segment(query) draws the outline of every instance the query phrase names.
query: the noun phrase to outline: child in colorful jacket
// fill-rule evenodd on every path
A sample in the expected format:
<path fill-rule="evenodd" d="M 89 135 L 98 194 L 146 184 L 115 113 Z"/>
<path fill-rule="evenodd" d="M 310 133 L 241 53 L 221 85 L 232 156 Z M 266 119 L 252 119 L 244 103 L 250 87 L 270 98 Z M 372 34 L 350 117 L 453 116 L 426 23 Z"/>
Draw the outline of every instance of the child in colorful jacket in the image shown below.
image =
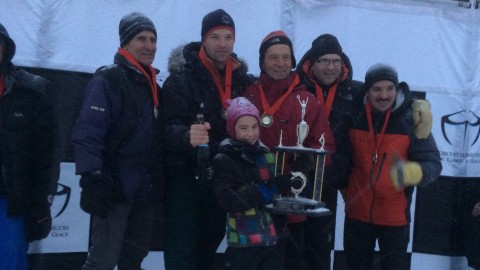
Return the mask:
<path fill-rule="evenodd" d="M 278 239 L 286 236 L 286 216 L 272 215 L 264 210 L 263 205 L 271 202 L 272 198 L 278 194 L 288 192 L 291 188 L 290 175 L 286 175 L 274 177 L 275 159 L 270 150 L 259 141 L 259 113 L 256 107 L 245 98 L 239 97 L 232 100 L 227 100 L 229 106 L 226 111 L 227 129 L 230 138 L 225 139 L 220 145 L 218 154 L 214 157 L 214 190 L 219 203 L 223 209 L 227 211 L 227 239 L 228 247 L 225 253 L 225 260 L 224 269 L 284 269 L 284 247 Z"/>

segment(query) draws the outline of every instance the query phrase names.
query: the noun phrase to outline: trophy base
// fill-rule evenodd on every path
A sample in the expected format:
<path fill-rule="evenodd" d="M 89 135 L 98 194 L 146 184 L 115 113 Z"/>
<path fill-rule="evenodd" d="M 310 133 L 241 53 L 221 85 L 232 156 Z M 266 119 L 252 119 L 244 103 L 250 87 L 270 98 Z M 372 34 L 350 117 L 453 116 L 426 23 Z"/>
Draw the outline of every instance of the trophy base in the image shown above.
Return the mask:
<path fill-rule="evenodd" d="M 326 208 L 323 202 L 319 202 L 314 200 L 302 197 L 295 198 L 291 197 L 281 197 L 273 199 L 273 203 L 265 205 L 264 207 L 266 211 L 272 214 L 283 214 L 287 215 L 292 214 L 296 214 L 316 217 L 329 215 L 331 214 L 330 210 Z"/>

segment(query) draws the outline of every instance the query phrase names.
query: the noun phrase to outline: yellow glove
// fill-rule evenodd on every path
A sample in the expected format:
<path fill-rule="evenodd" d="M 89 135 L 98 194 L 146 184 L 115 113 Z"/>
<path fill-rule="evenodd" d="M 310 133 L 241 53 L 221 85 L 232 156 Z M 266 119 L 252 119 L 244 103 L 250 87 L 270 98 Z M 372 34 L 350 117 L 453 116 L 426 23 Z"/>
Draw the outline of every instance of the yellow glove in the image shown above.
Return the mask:
<path fill-rule="evenodd" d="M 390 176 L 393 184 L 397 189 L 401 189 L 405 187 L 417 185 L 421 180 L 423 175 L 421 167 L 419 163 L 410 161 L 399 160 L 394 163 L 390 169 Z"/>
<path fill-rule="evenodd" d="M 426 139 L 430 133 L 432 128 L 432 114 L 430 104 L 428 101 L 424 100 L 415 99 L 412 105 L 414 129 L 415 136 L 419 139 Z"/>

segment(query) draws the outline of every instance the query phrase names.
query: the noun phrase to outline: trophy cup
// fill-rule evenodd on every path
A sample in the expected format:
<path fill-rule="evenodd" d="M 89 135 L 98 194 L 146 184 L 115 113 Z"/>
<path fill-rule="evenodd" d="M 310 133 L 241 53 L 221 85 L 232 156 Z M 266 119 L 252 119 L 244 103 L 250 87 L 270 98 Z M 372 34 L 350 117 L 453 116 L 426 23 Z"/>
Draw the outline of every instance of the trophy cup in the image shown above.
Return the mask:
<path fill-rule="evenodd" d="M 313 187 L 313 193 L 312 198 L 307 198 L 300 196 L 307 183 L 307 179 L 303 173 L 297 172 L 292 172 L 291 183 L 291 192 L 294 196 L 278 196 L 274 198 L 272 203 L 265 206 L 266 211 L 276 214 L 297 214 L 309 216 L 323 216 L 331 214 L 329 210 L 325 208 L 325 204 L 321 200 L 321 195 L 323 183 L 323 177 L 325 158 L 329 152 L 324 149 L 325 138 L 323 133 L 319 140 L 320 148 L 316 149 L 312 148 L 304 147 L 303 143 L 309 132 L 309 126 L 304 120 L 308 99 L 302 101 L 298 95 L 297 97 L 301 106 L 301 122 L 296 126 L 297 142 L 296 146 L 282 146 L 282 139 L 283 131 L 280 132 L 279 145 L 273 149 L 276 153 L 275 176 L 283 174 L 285 165 L 286 153 L 293 154 L 294 158 L 299 154 L 315 154 L 315 173 Z"/>

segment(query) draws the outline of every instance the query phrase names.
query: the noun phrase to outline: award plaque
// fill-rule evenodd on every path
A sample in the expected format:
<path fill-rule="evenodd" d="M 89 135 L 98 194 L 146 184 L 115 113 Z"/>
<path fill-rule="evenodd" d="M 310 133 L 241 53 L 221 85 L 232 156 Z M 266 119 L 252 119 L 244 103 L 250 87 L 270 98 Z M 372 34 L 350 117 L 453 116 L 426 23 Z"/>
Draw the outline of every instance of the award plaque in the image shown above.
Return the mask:
<path fill-rule="evenodd" d="M 303 101 L 297 96 L 301 106 L 302 112 L 302 118 L 300 123 L 296 126 L 297 140 L 297 145 L 293 146 L 282 146 L 282 130 L 280 133 L 279 145 L 273 149 L 276 153 L 275 176 L 283 174 L 286 160 L 286 154 L 293 154 L 294 158 L 299 154 L 313 154 L 315 157 L 315 173 L 314 177 L 312 198 L 306 198 L 299 195 L 306 186 L 307 182 L 306 176 L 298 172 L 292 172 L 291 183 L 291 192 L 293 196 L 283 196 L 279 195 L 273 199 L 272 203 L 265 205 L 265 209 L 269 212 L 275 214 L 298 214 L 308 216 L 323 216 L 331 214 L 330 210 L 325 208 L 325 204 L 321 201 L 321 197 L 323 181 L 325 158 L 329 152 L 324 149 L 325 139 L 323 133 L 319 140 L 321 146 L 317 149 L 304 147 L 303 143 L 309 132 L 309 126 L 304 120 L 308 99 Z"/>

